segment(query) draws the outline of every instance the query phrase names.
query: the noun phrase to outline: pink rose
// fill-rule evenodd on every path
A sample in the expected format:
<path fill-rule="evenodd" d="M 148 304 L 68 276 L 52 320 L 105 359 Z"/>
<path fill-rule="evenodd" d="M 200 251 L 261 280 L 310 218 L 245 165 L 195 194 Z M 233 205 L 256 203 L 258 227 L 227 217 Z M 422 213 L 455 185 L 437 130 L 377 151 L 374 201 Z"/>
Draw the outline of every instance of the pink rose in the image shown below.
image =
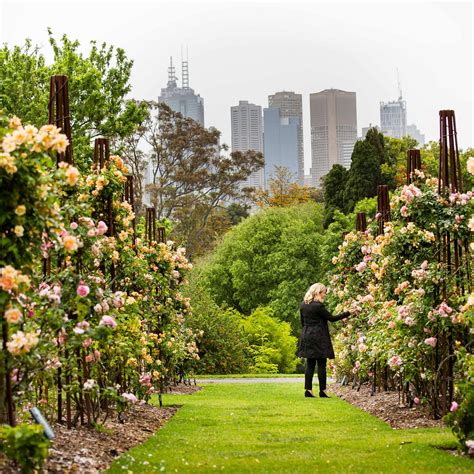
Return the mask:
<path fill-rule="evenodd" d="M 90 347 L 91 343 L 92 345 L 92 340 L 90 337 L 88 338 L 84 341 L 82 345 L 86 348 Z"/>
<path fill-rule="evenodd" d="M 435 337 L 431 337 L 426 339 L 425 339 L 424 343 L 434 348 L 437 344 L 437 338 Z"/>
<path fill-rule="evenodd" d="M 76 230 L 78 227 L 78 223 L 74 222 L 73 221 L 70 225 L 70 227 L 72 230 Z"/>
<path fill-rule="evenodd" d="M 108 326 L 114 328 L 118 325 L 117 324 L 114 318 L 110 316 L 106 315 L 105 315 L 101 318 L 100 323 L 100 325 Z"/>
<path fill-rule="evenodd" d="M 420 403 L 420 401 L 418 397 L 415 397 L 414 399 L 414 403 L 415 405 L 419 405 Z"/>
<path fill-rule="evenodd" d="M 97 225 L 97 235 L 103 235 L 107 232 L 108 228 L 104 221 L 99 221 Z"/>
<path fill-rule="evenodd" d="M 459 406 L 457 402 L 453 401 L 450 408 L 450 412 L 456 412 L 458 410 Z"/>
<path fill-rule="evenodd" d="M 90 292 L 90 288 L 82 282 L 81 282 L 77 288 L 76 292 L 78 296 L 82 297 L 86 297 Z"/>
<path fill-rule="evenodd" d="M 403 205 L 400 210 L 401 215 L 404 217 L 408 217 L 408 210 L 406 205 Z"/>
<path fill-rule="evenodd" d="M 391 321 L 388 323 L 388 327 L 391 329 L 394 329 L 396 325 L 397 324 L 393 321 Z"/>

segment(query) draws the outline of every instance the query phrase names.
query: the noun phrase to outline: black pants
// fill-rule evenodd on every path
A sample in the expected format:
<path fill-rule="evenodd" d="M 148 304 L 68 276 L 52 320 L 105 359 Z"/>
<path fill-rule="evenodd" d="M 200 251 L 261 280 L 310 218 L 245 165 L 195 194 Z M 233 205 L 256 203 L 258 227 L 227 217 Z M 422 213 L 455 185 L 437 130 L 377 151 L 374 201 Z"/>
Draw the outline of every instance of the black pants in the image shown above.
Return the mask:
<path fill-rule="evenodd" d="M 318 371 L 319 390 L 322 391 L 326 390 L 326 380 L 327 376 L 326 369 L 326 364 L 327 358 L 321 358 L 317 359 L 315 358 L 306 358 L 305 383 L 305 390 L 312 390 L 312 382 L 314 374 L 316 363 L 317 361 Z"/>

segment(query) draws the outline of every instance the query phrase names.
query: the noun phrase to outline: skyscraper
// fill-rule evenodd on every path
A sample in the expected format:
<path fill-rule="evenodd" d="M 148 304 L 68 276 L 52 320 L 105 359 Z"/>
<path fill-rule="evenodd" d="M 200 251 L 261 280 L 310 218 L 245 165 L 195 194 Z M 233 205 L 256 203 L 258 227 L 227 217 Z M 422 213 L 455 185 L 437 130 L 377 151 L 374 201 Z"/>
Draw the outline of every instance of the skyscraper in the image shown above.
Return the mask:
<path fill-rule="evenodd" d="M 259 105 L 252 104 L 247 101 L 239 101 L 239 105 L 231 107 L 231 131 L 232 151 L 243 151 L 254 150 L 263 153 L 262 109 Z M 242 185 L 242 187 L 249 187 L 264 188 L 264 168 L 252 173 Z"/>
<path fill-rule="evenodd" d="M 280 110 L 280 117 L 297 117 L 299 120 L 299 124 L 297 129 L 298 133 L 298 170 L 297 175 L 299 184 L 304 185 L 304 153 L 303 130 L 302 96 L 301 94 L 297 94 L 293 92 L 283 91 L 268 96 L 268 107 L 278 107 Z"/>
<path fill-rule="evenodd" d="M 380 113 L 381 129 L 382 133 L 394 138 L 401 138 L 407 135 L 407 120 L 406 101 L 400 96 L 398 100 L 385 103 L 386 102 L 380 102 Z"/>
<path fill-rule="evenodd" d="M 334 164 L 339 164 L 347 168 L 350 167 L 352 153 L 357 137 L 356 93 L 333 89 L 329 89 L 316 93 L 310 94 L 311 138 L 312 162 L 311 171 L 313 186 L 321 187 L 321 178 L 328 173 Z"/>
<path fill-rule="evenodd" d="M 161 94 L 158 100 L 167 104 L 173 110 L 180 113 L 185 117 L 191 118 L 204 127 L 204 100 L 199 94 L 195 94 L 194 90 L 189 87 L 189 78 L 188 61 L 182 61 L 182 87 L 178 87 L 177 83 L 177 79 L 171 56 L 170 61 L 170 65 L 168 69 L 168 80 L 167 87 L 161 89 Z"/>
<path fill-rule="evenodd" d="M 299 152 L 298 143 L 300 122 L 298 117 L 286 117 L 282 116 L 281 109 L 277 107 L 264 108 L 264 155 L 265 163 L 264 170 L 265 188 L 268 188 L 268 184 L 275 172 L 275 166 L 286 167 L 295 177 L 300 182 L 298 178 L 299 174 Z"/>

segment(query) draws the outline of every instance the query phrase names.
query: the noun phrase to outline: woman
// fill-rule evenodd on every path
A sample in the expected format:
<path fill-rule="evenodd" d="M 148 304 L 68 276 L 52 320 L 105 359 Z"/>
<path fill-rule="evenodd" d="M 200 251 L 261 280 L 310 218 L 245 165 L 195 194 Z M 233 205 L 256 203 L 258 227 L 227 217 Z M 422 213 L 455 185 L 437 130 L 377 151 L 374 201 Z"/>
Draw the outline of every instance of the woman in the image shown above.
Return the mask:
<path fill-rule="evenodd" d="M 315 283 L 308 289 L 300 306 L 301 323 L 303 327 L 299 340 L 298 349 L 298 357 L 307 358 L 305 374 L 305 397 L 315 397 L 312 392 L 312 383 L 316 362 L 318 366 L 319 394 L 320 398 L 330 398 L 325 394 L 326 386 L 326 362 L 328 358 L 334 359 L 334 352 L 328 328 L 328 321 L 334 322 L 348 317 L 351 313 L 347 311 L 336 316 L 332 316 L 323 305 L 326 294 L 326 287 L 320 283 Z"/>

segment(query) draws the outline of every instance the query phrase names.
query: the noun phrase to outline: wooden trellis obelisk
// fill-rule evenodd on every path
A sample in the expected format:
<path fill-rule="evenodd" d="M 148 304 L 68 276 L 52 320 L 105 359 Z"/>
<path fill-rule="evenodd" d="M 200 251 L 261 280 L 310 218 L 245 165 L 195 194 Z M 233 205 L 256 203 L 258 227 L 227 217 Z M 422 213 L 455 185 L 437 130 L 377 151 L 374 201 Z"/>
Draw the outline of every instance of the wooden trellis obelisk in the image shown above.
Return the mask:
<path fill-rule="evenodd" d="M 358 212 L 356 216 L 356 231 L 361 232 L 365 232 L 367 229 L 367 224 L 366 213 L 364 212 Z"/>
<path fill-rule="evenodd" d="M 150 243 L 152 241 L 166 243 L 166 236 L 165 227 L 156 225 L 156 208 L 147 208 L 145 216 L 145 236 Z"/>
<path fill-rule="evenodd" d="M 378 224 L 378 228 L 379 234 L 384 234 L 384 223 L 391 221 L 390 207 L 388 185 L 379 185 L 377 189 L 377 202 Z"/>
<path fill-rule="evenodd" d="M 408 185 L 413 182 L 415 170 L 421 170 L 421 159 L 420 150 L 416 149 L 411 149 L 407 151 L 407 177 L 406 184 Z"/>
<path fill-rule="evenodd" d="M 439 114 L 440 124 L 440 152 L 438 172 L 438 193 L 445 197 L 452 193 L 462 193 L 462 178 L 458 147 L 455 114 L 453 110 L 441 110 Z M 454 276 L 451 287 L 448 288 L 445 281 L 435 296 L 437 303 L 448 300 L 454 295 L 464 294 L 465 290 L 462 283 L 464 275 L 470 275 L 470 269 L 468 255 L 468 242 L 462 242 L 456 234 L 446 231 L 438 233 L 438 262 Z M 436 365 L 438 377 L 434 385 L 433 410 L 436 417 L 440 417 L 446 414 L 453 399 L 454 391 L 453 371 L 454 365 L 453 334 L 443 331 L 438 338 L 438 344 L 436 348 Z M 469 278 L 465 279 L 469 282 Z"/>
<path fill-rule="evenodd" d="M 94 145 L 94 162 L 96 166 L 97 171 L 100 171 L 108 162 L 110 158 L 110 153 L 109 140 L 106 138 L 96 138 Z M 113 212 L 113 207 L 111 198 L 110 197 L 107 203 L 106 216 L 104 216 L 106 223 L 108 227 L 107 234 L 114 237 L 115 231 Z"/>
<path fill-rule="evenodd" d="M 73 165 L 71 126 L 69 107 L 68 80 L 68 76 L 64 75 L 53 75 L 50 79 L 49 119 L 49 123 L 55 125 L 61 129 L 61 133 L 65 134 L 69 140 L 69 144 L 64 153 L 57 153 L 57 163 L 63 161 Z"/>

